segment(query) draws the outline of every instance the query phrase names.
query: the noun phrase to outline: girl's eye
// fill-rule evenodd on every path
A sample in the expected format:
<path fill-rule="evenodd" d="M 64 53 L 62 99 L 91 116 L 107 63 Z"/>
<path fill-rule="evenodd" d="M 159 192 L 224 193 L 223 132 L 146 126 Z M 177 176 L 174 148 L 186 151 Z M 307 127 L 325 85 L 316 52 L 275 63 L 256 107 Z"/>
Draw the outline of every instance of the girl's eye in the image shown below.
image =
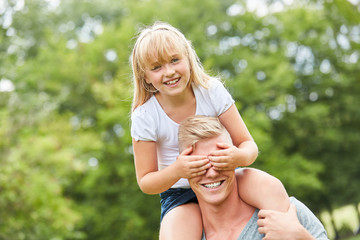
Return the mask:
<path fill-rule="evenodd" d="M 152 66 L 151 71 L 155 71 L 159 69 L 160 69 L 161 66 L 159 65 L 157 65 L 153 67 Z"/>
<path fill-rule="evenodd" d="M 170 61 L 173 63 L 178 62 L 180 60 L 178 58 L 174 58 Z"/>

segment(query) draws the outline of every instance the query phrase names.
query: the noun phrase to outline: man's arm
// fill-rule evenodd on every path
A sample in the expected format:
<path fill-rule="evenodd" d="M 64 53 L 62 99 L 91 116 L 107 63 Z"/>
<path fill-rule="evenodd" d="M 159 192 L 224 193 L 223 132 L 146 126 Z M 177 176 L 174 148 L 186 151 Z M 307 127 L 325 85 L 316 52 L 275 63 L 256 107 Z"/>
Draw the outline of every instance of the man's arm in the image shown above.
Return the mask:
<path fill-rule="evenodd" d="M 259 216 L 258 225 L 258 232 L 265 235 L 264 240 L 284 240 L 288 239 L 316 240 L 300 223 L 297 217 L 295 204 L 291 204 L 288 212 L 282 212 L 270 210 L 263 210 L 259 211 L 258 218 Z"/>
<path fill-rule="evenodd" d="M 259 229 L 258 227 L 259 232 L 265 235 L 265 240 L 270 240 L 293 239 L 314 240 L 312 239 L 323 240 L 328 240 L 327 234 L 324 228 L 319 219 L 302 203 L 296 199 L 292 197 L 291 200 L 292 203 L 291 206 L 287 212 L 280 212 L 268 210 L 261 210 L 258 215 L 259 219 L 258 221 Z"/>

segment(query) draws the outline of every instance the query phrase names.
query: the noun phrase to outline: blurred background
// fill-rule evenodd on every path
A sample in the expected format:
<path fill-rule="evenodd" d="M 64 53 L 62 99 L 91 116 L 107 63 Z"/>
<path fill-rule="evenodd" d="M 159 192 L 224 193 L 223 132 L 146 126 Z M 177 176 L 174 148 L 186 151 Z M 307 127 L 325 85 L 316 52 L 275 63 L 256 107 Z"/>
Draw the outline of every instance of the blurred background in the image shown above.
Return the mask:
<path fill-rule="evenodd" d="M 305 203 L 321 219 L 332 239 L 360 239 L 354 235 L 359 232 L 360 206 L 360 63 L 360 0 L 354 0 L 153 0 L 0 0 L 0 240 L 39 240 L 100 239 L 105 240 L 130 239 L 158 239 L 160 207 L 158 195 L 144 195 L 137 186 L 133 162 L 129 117 L 132 98 L 132 83 L 129 57 L 136 32 L 141 26 L 150 24 L 157 20 L 166 21 L 178 28 L 191 40 L 206 70 L 213 75 L 220 75 L 234 98 L 237 106 L 260 150 L 260 155 L 253 166 L 266 171 L 280 179 L 289 193 Z"/>

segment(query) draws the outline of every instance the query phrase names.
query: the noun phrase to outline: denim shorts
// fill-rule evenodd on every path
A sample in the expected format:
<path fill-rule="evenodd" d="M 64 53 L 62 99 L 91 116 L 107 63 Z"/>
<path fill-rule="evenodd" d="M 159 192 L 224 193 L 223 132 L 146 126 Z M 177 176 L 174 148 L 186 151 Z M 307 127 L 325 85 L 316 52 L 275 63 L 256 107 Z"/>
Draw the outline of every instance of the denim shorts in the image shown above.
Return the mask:
<path fill-rule="evenodd" d="M 195 193 L 193 192 L 191 188 L 170 188 L 170 189 L 160 194 L 161 200 L 160 199 L 161 205 L 161 211 L 160 222 L 161 222 L 166 213 L 167 213 L 174 208 L 181 205 L 192 202 L 198 203 Z"/>

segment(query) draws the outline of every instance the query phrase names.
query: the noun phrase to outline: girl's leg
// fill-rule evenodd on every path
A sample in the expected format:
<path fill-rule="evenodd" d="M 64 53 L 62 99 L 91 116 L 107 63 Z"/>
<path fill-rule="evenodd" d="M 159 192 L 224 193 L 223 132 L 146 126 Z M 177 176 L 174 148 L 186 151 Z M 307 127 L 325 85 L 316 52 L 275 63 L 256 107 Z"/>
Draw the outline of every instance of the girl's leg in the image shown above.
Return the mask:
<path fill-rule="evenodd" d="M 267 209 L 280 211 L 285 212 L 289 209 L 290 203 L 288 195 L 281 181 L 273 176 L 263 171 L 257 169 L 251 168 L 236 169 L 236 178 L 237 178 L 239 194 L 242 200 L 251 205 L 259 209 Z"/>
<path fill-rule="evenodd" d="M 198 203 L 186 203 L 188 204 L 181 205 L 171 210 L 166 214 L 162 220 L 160 227 L 160 240 L 195 240 L 200 240 L 202 235 L 202 229 L 203 229 L 200 209 Z"/>

